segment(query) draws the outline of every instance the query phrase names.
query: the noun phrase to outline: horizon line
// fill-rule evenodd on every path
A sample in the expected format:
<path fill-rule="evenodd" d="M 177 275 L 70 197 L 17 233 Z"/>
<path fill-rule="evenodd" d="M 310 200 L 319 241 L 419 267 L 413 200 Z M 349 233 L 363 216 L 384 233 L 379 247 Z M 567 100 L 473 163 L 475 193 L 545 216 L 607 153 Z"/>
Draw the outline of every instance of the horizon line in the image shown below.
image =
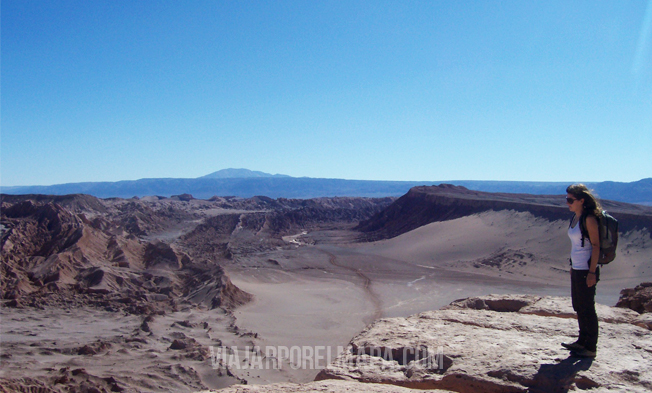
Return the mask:
<path fill-rule="evenodd" d="M 479 182 L 512 183 L 547 183 L 551 184 L 555 183 L 572 184 L 580 183 L 589 184 L 593 184 L 609 182 L 618 183 L 633 183 L 648 179 L 652 179 L 652 177 L 645 177 L 637 180 L 629 181 L 601 180 L 596 181 L 584 180 L 576 181 L 570 180 L 566 181 L 562 180 L 500 180 L 460 179 L 438 180 L 386 180 L 364 179 L 352 179 L 332 177 L 324 177 L 294 176 L 282 174 L 271 174 L 264 172 L 251 170 L 244 168 L 228 168 L 212 172 L 208 175 L 218 172 L 231 169 L 244 169 L 250 172 L 256 172 L 263 173 L 270 176 L 234 177 L 211 178 L 206 175 L 195 177 L 147 177 L 135 179 L 83 181 L 74 181 L 61 183 L 43 184 L 11 185 L 2 185 L 0 179 L 0 188 L 39 187 L 45 187 L 92 183 L 109 183 L 132 182 L 147 180 L 215 180 L 247 179 L 250 180 L 275 179 L 304 179 L 327 180 L 361 181 L 380 182 L 392 182 L 413 183 L 420 182 L 444 184 L 454 182 Z"/>

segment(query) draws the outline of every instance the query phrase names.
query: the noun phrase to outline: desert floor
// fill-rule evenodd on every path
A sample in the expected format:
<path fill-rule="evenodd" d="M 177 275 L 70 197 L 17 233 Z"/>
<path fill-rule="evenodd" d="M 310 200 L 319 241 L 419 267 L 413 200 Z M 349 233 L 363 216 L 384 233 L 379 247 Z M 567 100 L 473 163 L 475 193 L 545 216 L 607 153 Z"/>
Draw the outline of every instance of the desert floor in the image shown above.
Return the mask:
<path fill-rule="evenodd" d="M 491 212 L 450 221 L 431 224 L 392 239 L 370 243 L 351 243 L 352 232 L 344 230 L 319 231 L 292 238 L 296 248 L 251 256 L 226 269 L 232 280 L 238 287 L 256 296 L 253 302 L 237 309 L 234 314 L 241 328 L 258 333 L 257 344 L 261 346 L 331 346 L 333 354 L 338 346 L 345 347 L 351 338 L 375 318 L 405 316 L 428 310 L 438 309 L 456 299 L 479 295 L 513 293 L 560 296 L 570 296 L 567 253 L 570 246 L 566 233 L 567 223 L 534 219 L 527 213 L 505 212 Z M 632 233 L 622 238 L 617 262 L 603 268 L 595 301 L 611 306 L 616 304 L 621 289 L 652 280 L 652 242 L 647 233 Z M 286 366 L 282 375 L 258 374 L 255 379 L 263 383 L 285 378 L 294 382 L 310 381 L 319 372 L 318 368 L 294 370 Z"/>
<path fill-rule="evenodd" d="M 210 388 L 221 388 L 246 379 L 248 383 L 310 382 L 326 363 L 369 323 L 378 318 L 404 316 L 439 308 L 456 299 L 485 294 L 518 293 L 561 296 L 570 296 L 567 255 L 570 244 L 566 235 L 567 222 L 550 222 L 533 218 L 526 213 L 492 212 L 425 226 L 392 239 L 369 243 L 354 243 L 355 232 L 345 228 L 332 228 L 286 237 L 286 247 L 239 257 L 224 267 L 235 285 L 255 296 L 252 302 L 235 310 L 233 314 L 189 306 L 157 318 L 150 324 L 151 335 L 139 329 L 143 317 L 82 309 L 1 309 L 2 377 L 24 376 L 26 368 L 32 376 L 54 376 L 63 368 L 82 369 L 90 376 L 119 375 L 134 389 L 146 391 L 185 391 L 202 390 L 199 381 Z M 652 280 L 652 240 L 647 232 L 633 232 L 622 237 L 617 261 L 603 269 L 597 297 L 599 304 L 614 305 L 621 289 Z M 297 368 L 287 361 L 281 361 L 280 369 L 267 367 L 251 368 L 244 359 L 255 345 L 264 351 L 266 347 L 321 347 L 323 358 Z M 232 347 L 241 355 L 240 366 L 230 365 L 230 373 L 223 367 L 214 367 L 210 358 L 197 362 L 192 353 L 184 355 L 169 348 L 174 339 L 193 338 L 201 348 Z M 85 344 L 99 349 L 97 355 L 86 357 L 77 354 Z"/>

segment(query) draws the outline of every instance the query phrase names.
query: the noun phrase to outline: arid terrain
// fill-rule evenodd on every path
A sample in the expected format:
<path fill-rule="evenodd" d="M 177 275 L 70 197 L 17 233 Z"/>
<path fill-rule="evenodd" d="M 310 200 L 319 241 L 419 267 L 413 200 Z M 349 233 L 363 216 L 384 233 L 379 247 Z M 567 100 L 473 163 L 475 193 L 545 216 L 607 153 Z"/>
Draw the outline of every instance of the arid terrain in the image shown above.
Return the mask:
<path fill-rule="evenodd" d="M 383 318 L 401 318 L 441 308 L 458 299 L 491 294 L 525 294 L 533 296 L 569 296 L 567 227 L 570 214 L 561 195 L 491 194 L 445 185 L 437 187 L 415 187 L 402 198 L 322 198 L 306 200 L 222 197 L 200 200 L 189 196 L 99 199 L 91 196 L 2 195 L 2 250 L 0 383 L 6 391 L 195 391 L 223 388 L 235 384 L 306 383 L 314 380 L 327 363 L 312 367 L 251 368 L 217 361 L 210 356 L 217 347 L 237 348 L 243 360 L 254 347 L 331 347 L 333 361 L 368 324 Z M 652 207 L 605 201 L 605 208 L 620 221 L 621 235 L 616 261 L 603 268 L 596 299 L 604 306 L 615 306 L 622 290 L 652 280 Z M 330 368 L 332 376 L 351 372 Z"/>

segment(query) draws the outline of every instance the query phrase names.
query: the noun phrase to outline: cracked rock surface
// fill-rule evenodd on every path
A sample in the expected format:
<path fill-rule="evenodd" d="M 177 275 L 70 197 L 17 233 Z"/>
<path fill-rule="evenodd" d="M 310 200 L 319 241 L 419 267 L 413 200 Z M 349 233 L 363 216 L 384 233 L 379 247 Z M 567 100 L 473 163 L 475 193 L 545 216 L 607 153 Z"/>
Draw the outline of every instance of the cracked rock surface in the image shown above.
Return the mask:
<path fill-rule="evenodd" d="M 331 380 L 319 381 L 304 384 L 286 383 L 279 383 L 267 385 L 254 385 L 250 386 L 244 385 L 237 385 L 227 388 L 219 390 L 220 393 L 287 393 L 301 393 L 326 392 L 330 393 L 349 392 L 389 393 L 408 393 L 414 390 L 393 385 L 368 383 L 364 384 L 354 381 Z M 430 392 L 445 393 L 445 390 L 421 390 L 420 392 L 426 393 Z M 203 393 L 209 392 L 199 392 Z"/>
<path fill-rule="evenodd" d="M 649 392 L 652 387 L 652 331 L 636 324 L 637 312 L 598 305 L 600 321 L 600 337 L 597 357 L 593 359 L 577 358 L 560 346 L 561 342 L 573 341 L 577 335 L 577 321 L 573 318 L 569 298 L 531 296 L 525 295 L 491 295 L 457 301 L 441 310 L 425 312 L 405 318 L 380 319 L 351 340 L 347 351 L 317 375 L 317 380 L 335 379 L 386 384 L 422 389 L 446 389 L 459 392 L 562 392 L 580 389 L 593 389 L 635 392 Z"/>

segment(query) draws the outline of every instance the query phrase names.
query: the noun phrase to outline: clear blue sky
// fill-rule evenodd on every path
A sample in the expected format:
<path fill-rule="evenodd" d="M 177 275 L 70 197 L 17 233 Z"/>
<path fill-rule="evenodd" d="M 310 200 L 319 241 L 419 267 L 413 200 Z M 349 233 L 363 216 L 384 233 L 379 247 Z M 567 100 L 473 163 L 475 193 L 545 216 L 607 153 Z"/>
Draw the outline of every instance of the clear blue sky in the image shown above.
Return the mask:
<path fill-rule="evenodd" d="M 45 185 L 70 182 L 128 180 L 151 177 L 198 177 L 223 168 L 235 167 L 297 176 L 381 180 L 435 180 L 632 181 L 652 176 L 652 1 L 217 1 L 142 1 L 134 0 L 50 1 L 2 0 L 1 185 Z"/>

